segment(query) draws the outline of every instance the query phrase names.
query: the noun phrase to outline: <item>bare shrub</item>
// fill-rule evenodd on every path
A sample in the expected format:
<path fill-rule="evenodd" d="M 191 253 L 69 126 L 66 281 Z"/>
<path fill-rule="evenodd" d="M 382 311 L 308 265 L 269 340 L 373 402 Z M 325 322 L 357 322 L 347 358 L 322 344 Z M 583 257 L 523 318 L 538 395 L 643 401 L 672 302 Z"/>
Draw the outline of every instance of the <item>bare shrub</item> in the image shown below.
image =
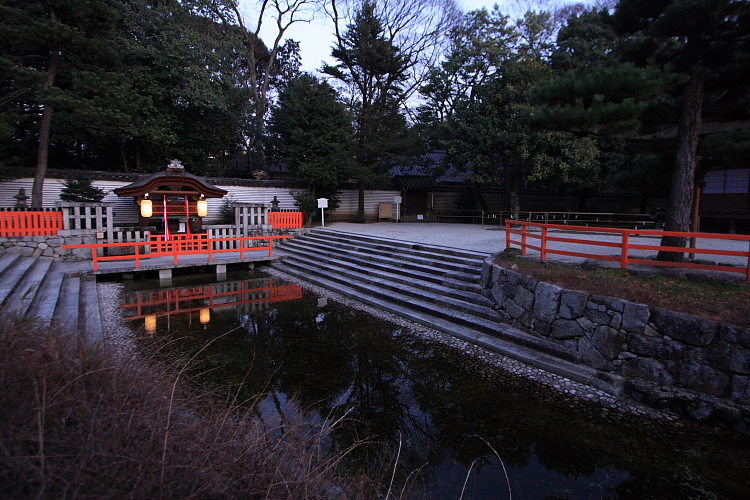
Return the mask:
<path fill-rule="evenodd" d="M 249 410 L 217 404 L 213 395 L 196 395 L 184 390 L 172 372 L 99 347 L 86 346 L 74 336 L 22 326 L 0 325 L 0 499 L 48 498 L 209 499 L 223 498 L 306 499 L 355 499 L 371 497 L 368 482 L 361 478 L 346 478 L 337 474 L 336 467 L 343 455 L 327 456 L 323 444 L 336 421 L 313 426 L 300 410 L 296 420 L 285 422 L 283 429 L 262 424 Z"/>

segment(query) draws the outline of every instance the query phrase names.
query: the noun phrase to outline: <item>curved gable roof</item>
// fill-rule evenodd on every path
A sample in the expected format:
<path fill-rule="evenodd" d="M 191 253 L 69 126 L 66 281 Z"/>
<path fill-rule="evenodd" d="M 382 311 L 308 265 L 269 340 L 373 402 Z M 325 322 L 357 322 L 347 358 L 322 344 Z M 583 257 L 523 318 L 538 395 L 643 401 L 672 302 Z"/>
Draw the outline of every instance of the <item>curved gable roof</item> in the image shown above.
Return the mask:
<path fill-rule="evenodd" d="M 153 193 L 158 194 L 159 190 L 158 188 L 164 186 L 172 188 L 175 191 L 195 192 L 203 195 L 207 198 L 221 198 L 229 192 L 203 181 L 200 177 L 185 172 L 161 171 L 125 186 L 115 189 L 114 193 L 121 197 L 136 196 L 140 196 L 146 193 Z"/>

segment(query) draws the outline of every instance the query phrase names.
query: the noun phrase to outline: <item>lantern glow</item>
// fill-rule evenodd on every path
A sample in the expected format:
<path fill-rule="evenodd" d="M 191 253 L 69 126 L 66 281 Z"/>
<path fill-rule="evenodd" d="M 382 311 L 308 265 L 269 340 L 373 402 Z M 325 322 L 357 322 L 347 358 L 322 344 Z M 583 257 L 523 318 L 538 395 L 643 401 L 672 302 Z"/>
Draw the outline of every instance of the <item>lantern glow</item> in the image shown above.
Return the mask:
<path fill-rule="evenodd" d="M 206 217 L 208 210 L 208 206 L 207 201 L 201 194 L 201 198 L 197 201 L 197 213 L 199 217 Z"/>
<path fill-rule="evenodd" d="M 147 218 L 151 217 L 153 214 L 153 210 L 152 201 L 146 197 L 149 195 L 145 195 L 147 196 L 142 200 L 140 204 L 141 214 L 142 217 Z"/>
<path fill-rule="evenodd" d="M 145 316 L 145 328 L 146 332 L 150 333 L 154 333 L 156 331 L 156 327 L 157 319 L 156 315 L 147 315 L 149 316 Z"/>
<path fill-rule="evenodd" d="M 199 313 L 199 317 L 200 323 L 205 325 L 206 324 L 210 322 L 210 309 L 208 308 L 202 308 Z"/>

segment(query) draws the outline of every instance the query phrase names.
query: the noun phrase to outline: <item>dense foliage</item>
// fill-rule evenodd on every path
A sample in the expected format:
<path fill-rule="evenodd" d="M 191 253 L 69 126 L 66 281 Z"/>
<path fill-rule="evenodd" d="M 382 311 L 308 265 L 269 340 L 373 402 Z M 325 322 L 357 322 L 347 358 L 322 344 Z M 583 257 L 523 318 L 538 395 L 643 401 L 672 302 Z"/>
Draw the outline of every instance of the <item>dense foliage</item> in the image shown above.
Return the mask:
<path fill-rule="evenodd" d="M 360 185 L 360 211 L 364 211 L 364 184 L 383 180 L 392 167 L 419 160 L 427 150 L 444 150 L 445 163 L 432 166 L 436 176 L 451 166 L 473 183 L 503 185 L 511 195 L 511 210 L 521 210 L 520 188 L 530 184 L 584 194 L 598 189 L 621 188 L 639 191 L 645 211 L 650 197 L 671 193 L 668 222 L 669 229 L 687 230 L 694 188 L 710 169 L 743 168 L 750 156 L 750 3 L 746 0 L 623 0 L 597 3 L 610 8 L 569 5 L 553 12 L 532 9 L 515 19 L 497 7 L 460 14 L 452 0 L 428 0 L 415 11 L 407 0 L 301 0 L 258 3 L 255 14 L 244 16 L 237 0 L 4 0 L 0 6 L 0 167 L 11 174 L 19 167 L 37 168 L 32 203 L 39 205 L 46 168 L 136 171 L 158 171 L 170 158 L 179 158 L 196 174 L 244 175 L 234 169 L 236 155 L 248 153 L 249 171 L 264 170 L 268 163 L 283 164 L 309 183 L 311 195 L 333 196 L 344 175 Z M 321 67 L 324 83 L 300 74 L 300 44 L 283 38 L 289 26 L 321 14 L 328 15 L 333 31 L 332 63 Z M 261 30 L 272 26 L 268 45 L 261 38 Z"/>

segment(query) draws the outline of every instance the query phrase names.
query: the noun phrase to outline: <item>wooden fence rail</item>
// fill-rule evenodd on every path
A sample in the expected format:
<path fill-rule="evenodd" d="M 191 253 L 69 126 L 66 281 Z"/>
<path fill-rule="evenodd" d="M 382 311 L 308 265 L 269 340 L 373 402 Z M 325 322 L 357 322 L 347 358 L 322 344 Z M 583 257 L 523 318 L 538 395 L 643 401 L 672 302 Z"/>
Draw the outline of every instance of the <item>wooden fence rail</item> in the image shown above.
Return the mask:
<path fill-rule="evenodd" d="M 628 229 L 572 226 L 555 224 L 544 224 L 506 219 L 506 248 L 510 248 L 514 244 L 520 246 L 522 255 L 526 255 L 528 250 L 540 251 L 540 259 L 545 260 L 551 254 L 619 262 L 622 269 L 627 268 L 628 264 L 639 264 L 655 266 L 700 269 L 726 272 L 743 273 L 750 282 L 750 250 L 726 250 L 711 248 L 699 248 L 671 247 L 634 243 L 629 239 L 633 236 L 672 236 L 710 240 L 726 240 L 750 242 L 750 235 L 736 235 L 689 232 L 671 232 L 656 230 Z M 676 262 L 658 261 L 630 256 L 630 250 L 642 250 L 739 257 L 745 259 L 744 267 L 705 264 L 693 262 Z M 574 245 L 602 247 L 616 249 L 620 255 L 606 255 L 587 253 L 583 251 L 575 251 L 549 248 L 549 242 L 565 243 Z M 620 235 L 620 241 L 603 241 L 592 238 L 574 238 L 549 235 L 550 228 L 562 232 L 592 232 L 616 235 Z M 541 232 L 529 232 L 530 228 L 537 229 Z M 530 244 L 529 239 L 533 240 L 539 244 Z M 520 240 L 512 238 L 520 235 Z M 513 226 L 521 226 L 514 230 Z"/>
<path fill-rule="evenodd" d="M 0 237 L 46 236 L 56 235 L 64 227 L 63 222 L 63 217 L 61 211 L 2 211 L 0 214 Z"/>
<path fill-rule="evenodd" d="M 303 227 L 303 212 L 269 212 L 268 215 L 271 226 L 272 224 L 272 229 L 294 229 Z"/>

